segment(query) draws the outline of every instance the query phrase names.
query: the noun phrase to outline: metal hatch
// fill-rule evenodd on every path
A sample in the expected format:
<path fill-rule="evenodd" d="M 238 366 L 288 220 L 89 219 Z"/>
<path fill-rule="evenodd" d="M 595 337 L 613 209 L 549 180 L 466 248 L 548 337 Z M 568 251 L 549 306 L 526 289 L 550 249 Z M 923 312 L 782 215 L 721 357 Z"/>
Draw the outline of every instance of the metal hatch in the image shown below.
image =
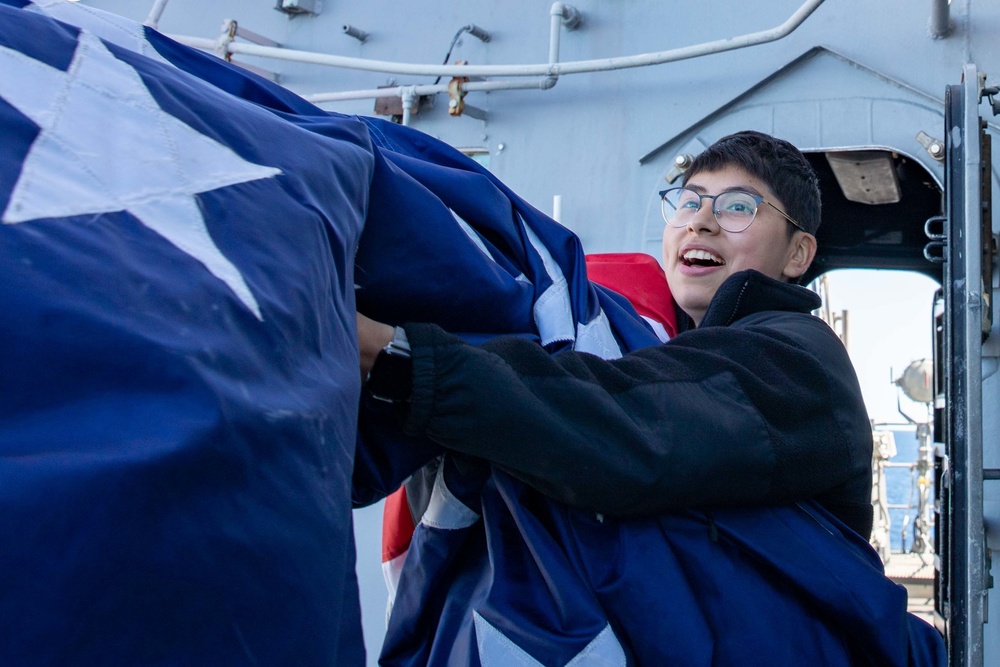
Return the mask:
<path fill-rule="evenodd" d="M 947 87 L 945 102 L 946 157 L 945 198 L 947 241 L 943 284 L 945 305 L 944 338 L 945 401 L 944 430 L 946 465 L 943 481 L 942 514 L 947 526 L 940 536 L 939 554 L 946 567 L 942 572 L 938 601 L 945 618 L 950 664 L 981 667 L 984 663 L 984 624 L 987 620 L 988 556 L 984 518 L 983 418 L 983 345 L 992 327 L 991 311 L 993 240 L 990 216 L 990 139 L 978 111 L 985 83 L 974 65 L 964 67 L 962 84 Z"/>

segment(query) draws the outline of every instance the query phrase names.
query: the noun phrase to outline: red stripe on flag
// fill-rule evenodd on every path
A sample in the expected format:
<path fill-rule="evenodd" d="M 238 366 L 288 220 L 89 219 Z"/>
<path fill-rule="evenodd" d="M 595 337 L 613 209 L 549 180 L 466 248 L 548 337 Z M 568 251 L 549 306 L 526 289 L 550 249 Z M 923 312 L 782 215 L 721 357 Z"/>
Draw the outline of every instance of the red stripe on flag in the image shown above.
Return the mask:
<path fill-rule="evenodd" d="M 385 499 L 383 513 L 382 546 L 382 563 L 387 562 L 406 552 L 409 547 L 414 530 L 414 526 L 407 498 L 405 487 L 401 487 Z"/>
<path fill-rule="evenodd" d="M 644 253 L 600 253 L 586 255 L 587 272 L 590 280 L 616 292 L 628 299 L 639 314 L 661 323 L 671 338 L 676 335 L 677 327 L 674 302 L 662 268 L 656 258 Z"/>

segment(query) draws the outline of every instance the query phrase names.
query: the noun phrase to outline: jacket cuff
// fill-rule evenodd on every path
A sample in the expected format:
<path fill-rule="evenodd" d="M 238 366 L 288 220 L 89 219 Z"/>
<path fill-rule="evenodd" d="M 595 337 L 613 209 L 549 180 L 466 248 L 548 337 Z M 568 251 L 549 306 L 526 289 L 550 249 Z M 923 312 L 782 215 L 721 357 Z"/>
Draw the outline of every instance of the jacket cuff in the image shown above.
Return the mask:
<path fill-rule="evenodd" d="M 444 345 L 465 344 L 460 338 L 446 332 L 436 325 L 427 323 L 409 323 L 402 325 L 410 344 L 413 367 L 412 392 L 408 409 L 403 425 L 404 434 L 415 436 L 421 436 L 425 434 L 434 410 L 437 384 L 436 367 L 438 348 Z"/>

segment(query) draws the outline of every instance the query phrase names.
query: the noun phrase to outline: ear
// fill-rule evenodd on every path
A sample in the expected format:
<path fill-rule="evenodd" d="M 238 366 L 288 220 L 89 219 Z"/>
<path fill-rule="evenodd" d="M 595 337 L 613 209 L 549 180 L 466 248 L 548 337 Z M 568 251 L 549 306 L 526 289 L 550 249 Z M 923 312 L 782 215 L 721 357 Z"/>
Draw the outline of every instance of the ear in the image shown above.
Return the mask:
<path fill-rule="evenodd" d="M 788 259 L 782 273 L 783 277 L 794 280 L 802 276 L 811 264 L 815 256 L 817 248 L 817 243 L 814 236 L 801 231 L 796 231 L 790 242 Z"/>

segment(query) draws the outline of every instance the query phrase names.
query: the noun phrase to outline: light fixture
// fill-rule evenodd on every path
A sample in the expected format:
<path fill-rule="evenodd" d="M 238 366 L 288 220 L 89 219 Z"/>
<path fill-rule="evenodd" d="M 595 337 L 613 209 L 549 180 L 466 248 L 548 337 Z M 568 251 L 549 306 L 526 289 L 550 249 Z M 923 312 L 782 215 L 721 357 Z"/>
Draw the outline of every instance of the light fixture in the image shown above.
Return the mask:
<path fill-rule="evenodd" d="M 859 151 L 827 152 L 826 157 L 846 199 L 850 201 L 874 205 L 896 203 L 901 200 L 901 192 L 892 154 L 886 151 L 865 150 Z"/>
<path fill-rule="evenodd" d="M 293 16 L 306 15 L 315 15 L 319 13 L 317 5 L 317 0 L 277 0 L 277 4 L 275 8 L 279 11 Z"/>

